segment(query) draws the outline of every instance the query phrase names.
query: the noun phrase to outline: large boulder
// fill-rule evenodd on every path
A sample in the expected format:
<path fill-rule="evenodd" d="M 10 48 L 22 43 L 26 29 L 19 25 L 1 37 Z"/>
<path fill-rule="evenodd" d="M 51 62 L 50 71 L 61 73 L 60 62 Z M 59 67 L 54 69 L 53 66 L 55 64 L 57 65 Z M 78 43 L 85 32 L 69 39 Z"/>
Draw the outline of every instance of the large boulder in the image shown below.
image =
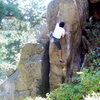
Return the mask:
<path fill-rule="evenodd" d="M 37 94 L 41 94 L 46 93 L 49 89 L 49 81 L 50 83 L 50 88 L 53 89 L 58 87 L 58 84 L 68 81 L 72 80 L 72 78 L 77 71 L 79 71 L 82 64 L 81 55 L 81 32 L 82 34 L 81 29 L 88 16 L 88 1 L 86 0 L 52 0 L 48 7 L 47 14 L 47 25 L 49 26 L 45 26 L 45 27 L 42 33 L 43 33 L 39 40 L 37 44 L 30 44 L 32 43 L 27 44 L 22 48 L 20 60 L 18 67 L 18 70 L 12 75 L 9 78 L 5 83 L 1 85 L 0 90 L 0 99 L 3 100 L 19 100 L 24 97 L 29 96 L 36 96 Z M 49 39 L 46 34 L 54 30 L 56 23 L 57 23 L 56 20 L 57 16 L 60 20 L 60 21 L 64 21 L 66 23 L 65 28 L 65 29 L 67 32 L 66 37 L 63 39 L 61 41 L 64 54 L 64 58 L 66 61 L 66 63 L 64 64 L 60 63 L 59 60 L 58 55 L 58 51 L 54 44 L 51 40 L 49 44 Z M 49 75 L 49 71 L 50 69 L 50 73 Z M 49 58 L 50 56 L 50 60 Z"/>
<path fill-rule="evenodd" d="M 66 61 L 66 64 L 61 64 L 59 61 L 58 55 L 58 51 L 54 44 L 55 43 L 50 42 L 49 50 L 50 60 L 50 85 L 51 89 L 52 89 L 56 88 L 58 84 L 68 81 L 71 81 L 75 73 L 80 70 L 81 64 L 82 63 L 81 58 L 81 46 L 80 48 L 81 42 L 81 37 L 82 29 L 81 29 L 85 22 L 88 17 L 88 0 L 53 0 L 49 3 L 47 11 L 47 20 L 48 28 L 49 32 L 54 30 L 55 26 L 57 22 L 57 17 L 60 21 L 64 21 L 65 23 L 65 29 L 67 33 L 65 38 L 61 40 L 62 46 L 64 53 L 65 54 L 63 54 Z"/>
<path fill-rule="evenodd" d="M 41 76 L 42 72 L 41 74 L 42 66 L 42 61 L 43 51 L 44 51 L 42 46 L 41 45 L 33 44 L 35 45 L 31 44 L 27 44 L 22 48 L 22 52 L 21 55 L 18 69 L 19 73 L 17 84 L 18 85 L 16 89 L 17 90 L 25 90 L 34 89 L 34 85 L 35 87 L 37 83 L 37 86 L 40 82 L 41 84 L 42 74 Z"/>
<path fill-rule="evenodd" d="M 3 83 L 0 87 L 0 100 L 20 100 L 20 99 L 25 97 L 27 96 L 31 96 L 35 97 L 37 95 L 41 95 L 45 94 L 48 90 L 49 89 L 49 85 L 48 81 L 49 83 L 48 77 L 49 79 L 49 73 L 48 71 L 49 67 L 47 51 L 45 51 L 45 46 L 42 45 L 38 43 L 36 44 L 28 43 L 30 44 L 27 44 L 22 48 L 20 60 L 17 71 L 9 77 L 9 79 Z"/>

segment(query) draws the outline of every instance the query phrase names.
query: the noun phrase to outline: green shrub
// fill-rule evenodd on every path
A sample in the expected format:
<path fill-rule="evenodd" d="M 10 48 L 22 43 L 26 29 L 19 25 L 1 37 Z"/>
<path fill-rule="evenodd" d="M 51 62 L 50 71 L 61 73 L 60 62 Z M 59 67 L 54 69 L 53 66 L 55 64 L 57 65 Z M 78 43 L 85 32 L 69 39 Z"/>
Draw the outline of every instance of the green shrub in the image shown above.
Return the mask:
<path fill-rule="evenodd" d="M 71 84 L 73 83 L 67 84 L 68 83 L 62 84 L 61 83 L 60 88 L 58 88 L 53 91 L 49 94 L 47 94 L 47 96 L 48 100 L 82 100 L 84 96 L 86 96 L 88 94 L 93 94 L 91 93 L 100 91 L 100 71 L 96 70 L 91 73 L 89 73 L 89 70 L 91 69 L 84 69 L 83 71 L 77 79 L 77 82 L 79 83 L 75 84 Z"/>
<path fill-rule="evenodd" d="M 2 0 L 0 0 L 0 23 L 2 19 L 6 17 L 4 16 L 12 16 L 12 15 L 19 19 L 22 19 L 21 14 L 21 12 L 17 6 L 12 3 L 8 3 L 10 2 L 6 3 Z"/>

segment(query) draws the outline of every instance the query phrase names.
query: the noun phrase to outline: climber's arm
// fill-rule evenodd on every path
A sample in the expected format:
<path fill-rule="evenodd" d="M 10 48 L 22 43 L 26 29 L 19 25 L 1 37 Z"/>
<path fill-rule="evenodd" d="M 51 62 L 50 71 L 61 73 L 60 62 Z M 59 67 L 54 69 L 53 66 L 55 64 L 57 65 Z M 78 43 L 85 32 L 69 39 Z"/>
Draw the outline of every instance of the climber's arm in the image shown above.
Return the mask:
<path fill-rule="evenodd" d="M 60 37 L 64 38 L 65 36 L 65 34 L 64 34 Z"/>
<path fill-rule="evenodd" d="M 62 35 L 61 38 L 64 38 L 66 34 L 65 30 L 64 30 Z"/>

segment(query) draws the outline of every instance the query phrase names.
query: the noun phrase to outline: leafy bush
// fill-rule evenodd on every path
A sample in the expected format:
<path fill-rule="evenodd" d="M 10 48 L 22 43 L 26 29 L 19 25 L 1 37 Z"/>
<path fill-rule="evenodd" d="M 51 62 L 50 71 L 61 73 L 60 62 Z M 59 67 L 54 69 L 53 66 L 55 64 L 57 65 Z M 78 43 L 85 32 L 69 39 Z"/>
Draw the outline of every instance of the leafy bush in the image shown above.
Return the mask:
<path fill-rule="evenodd" d="M 3 0 L 0 0 L 0 21 L 6 16 L 14 16 L 19 19 L 23 18 L 21 16 L 21 12 L 18 8 L 17 5 L 11 4 L 13 3 L 7 3 L 9 4 L 5 3 L 4 2 Z"/>
<path fill-rule="evenodd" d="M 95 21 L 94 23 L 88 22 L 85 24 L 85 28 L 86 34 L 89 39 L 90 43 L 96 47 L 98 44 L 99 46 L 100 40 L 100 33 L 99 35 L 100 31 L 100 21 Z"/>
<path fill-rule="evenodd" d="M 89 72 L 90 69 L 84 69 L 82 73 L 80 73 L 80 75 L 77 79 L 76 77 L 77 83 L 78 84 L 69 83 L 68 85 L 67 83 L 63 84 L 60 85 L 60 88 L 58 88 L 53 91 L 49 94 L 47 94 L 47 96 L 48 100 L 82 100 L 83 98 L 84 97 L 88 94 L 92 94 L 94 92 L 99 92 L 100 90 L 100 70 L 99 72 L 98 67 L 95 71 Z"/>
<path fill-rule="evenodd" d="M 0 54 L 1 58 L 0 59 L 1 63 L 4 62 L 8 62 L 14 64 L 15 64 L 17 59 L 16 56 L 19 52 L 20 50 L 20 34 L 19 36 L 16 31 L 16 34 L 14 31 L 12 35 L 11 32 L 7 31 L 9 32 L 3 32 L 2 36 L 4 39 L 2 40 L 6 40 L 6 41 L 2 43 L 2 41 L 0 41 L 1 44 L 0 45 L 1 49 L 0 47 Z M 4 34 L 6 35 L 3 35 Z"/>
<path fill-rule="evenodd" d="M 16 65 L 16 64 L 19 60 L 20 52 L 20 48 L 25 44 L 30 42 L 35 43 L 36 41 L 36 35 L 39 34 L 40 34 L 39 31 L 36 32 L 37 27 L 33 28 L 35 29 L 32 28 L 30 23 L 27 21 L 21 21 L 15 18 L 12 18 L 10 21 L 5 19 L 5 22 L 1 24 L 3 24 L 3 29 L 5 30 L 0 31 L 3 33 L 0 36 L 0 63 L 6 63 L 4 62 L 9 63 L 15 65 Z"/>

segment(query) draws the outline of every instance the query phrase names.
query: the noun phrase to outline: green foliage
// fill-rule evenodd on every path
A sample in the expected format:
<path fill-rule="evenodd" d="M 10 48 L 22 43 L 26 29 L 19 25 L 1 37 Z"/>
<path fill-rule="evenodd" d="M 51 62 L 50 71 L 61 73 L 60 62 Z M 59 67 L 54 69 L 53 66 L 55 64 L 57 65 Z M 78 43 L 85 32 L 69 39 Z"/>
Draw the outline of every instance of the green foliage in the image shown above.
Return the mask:
<path fill-rule="evenodd" d="M 35 34 L 39 34 L 39 27 L 37 27 L 37 24 L 39 24 L 43 21 L 42 17 L 41 17 L 44 11 L 45 11 L 45 7 L 43 6 L 42 8 L 43 1 L 45 0 L 33 0 L 29 1 L 27 0 L 23 1 L 24 2 L 28 1 L 27 6 L 26 4 L 23 8 L 23 4 L 22 6 L 19 6 L 21 3 L 22 5 L 22 0 L 5 0 L 6 1 L 5 3 L 4 0 L 2 0 L 0 0 L 0 34 L 1 32 L 0 37 L 0 80 L 6 80 L 7 78 L 7 73 L 9 73 L 8 68 L 10 71 L 16 66 L 16 68 L 19 61 L 20 55 L 20 50 L 23 44 L 24 45 L 26 43 L 32 42 L 32 43 L 36 42 L 35 36 L 37 35 Z M 10 69 L 9 68 L 12 66 L 13 68 Z M 24 19 L 26 16 L 26 20 Z"/>
<path fill-rule="evenodd" d="M 16 64 L 16 54 L 18 54 L 20 52 L 20 35 L 16 34 L 18 33 L 11 34 L 11 32 L 7 32 L 7 35 L 6 32 L 3 36 L 5 39 L 6 40 L 5 43 L 1 44 L 0 46 L 1 46 L 0 50 L 0 54 L 1 58 L 0 57 L 1 63 L 3 61 L 4 62 L 13 63 L 11 64 Z M 17 38 L 18 36 L 19 38 Z M 15 38 L 14 39 L 14 37 L 15 37 Z"/>
<path fill-rule="evenodd" d="M 6 10 L 5 5 L 2 0 L 0 0 L 0 22 L 1 20 L 1 19 L 5 17 L 6 15 Z"/>
<path fill-rule="evenodd" d="M 84 69 L 80 76 L 77 78 L 77 82 L 79 83 L 75 84 L 70 84 L 72 83 L 68 84 L 62 84 L 61 83 L 60 88 L 56 89 L 49 94 L 47 94 L 47 96 L 48 100 L 82 100 L 84 96 L 86 96 L 88 94 L 92 94 L 94 92 L 99 92 L 100 90 L 100 71 L 98 70 L 92 71 L 92 73 L 88 71 L 91 69 Z"/>
<path fill-rule="evenodd" d="M 31 3 L 27 5 L 27 10 L 24 12 L 27 13 L 28 18 L 29 17 L 28 20 L 31 24 L 33 28 L 35 25 L 36 27 L 36 25 L 41 23 L 43 21 L 42 14 L 46 12 L 46 8 L 44 4 L 42 3 L 46 0 L 38 0 L 34 1 L 31 1 Z M 29 15 L 30 15 L 31 16 L 29 16 Z"/>
<path fill-rule="evenodd" d="M 21 17 L 21 13 L 19 9 L 18 10 L 17 6 L 11 3 L 9 3 L 7 4 L 2 1 L 4 0 L 0 0 L 0 21 L 6 16 L 14 16 L 19 19 L 23 18 Z"/>
<path fill-rule="evenodd" d="M 9 22 L 8 18 L 6 21 L 6 18 L 4 23 L 2 23 L 3 27 L 4 30 L 0 31 L 3 33 L 0 36 L 0 63 L 9 63 L 15 65 L 18 63 L 20 54 L 20 50 L 23 44 L 24 45 L 25 43 L 34 42 L 36 41 L 34 31 L 37 29 L 35 28 L 33 29 L 28 21 L 21 21 L 15 18 L 12 18 L 12 20 L 11 18 Z"/>
<path fill-rule="evenodd" d="M 22 44 L 26 43 L 26 41 L 30 42 L 28 41 L 28 37 L 31 33 L 32 35 L 36 28 L 37 27 L 34 27 L 35 26 L 41 22 L 42 21 L 41 16 L 45 7 L 41 7 L 42 1 L 44 0 L 40 1 L 41 0 L 33 1 L 29 1 L 32 3 L 27 4 L 24 9 L 25 9 L 23 14 L 25 14 L 25 16 L 23 15 L 24 18 L 26 15 L 30 18 L 28 19 L 30 20 L 24 21 L 17 20 L 16 22 L 16 18 L 19 19 L 20 19 L 21 15 L 21 13 L 19 9 L 18 8 L 17 4 L 14 2 L 18 0 L 7 0 L 8 3 L 4 3 L 3 0 L 0 0 L 0 7 L 3 9 L 0 9 L 1 13 L 0 11 L 1 20 L 4 19 L 2 23 L 1 22 L 2 28 L 1 32 L 2 31 L 3 31 L 1 37 L 4 39 L 0 39 L 0 63 L 7 62 L 5 63 L 9 62 L 8 63 L 16 64 L 17 59 L 16 56 L 20 51 L 20 49 L 22 45 Z M 17 18 L 11 17 L 10 20 L 5 18 L 5 16 L 14 16 Z M 34 30 L 32 29 L 32 25 L 34 28 Z M 27 35 L 25 33 L 26 31 Z M 32 40 L 31 38 L 30 41 Z M 31 22 L 31 26 L 30 24 Z M 15 21 L 12 21 L 13 20 Z M 33 38 L 34 40 L 34 37 Z"/>
<path fill-rule="evenodd" d="M 10 62 L 11 63 L 15 61 L 14 57 L 15 58 L 16 58 L 15 55 L 19 53 L 20 49 L 20 40 L 11 40 L 5 45 L 6 51 L 6 58 L 5 56 L 4 60 Z"/>
<path fill-rule="evenodd" d="M 100 31 L 100 21 L 97 21 L 94 23 L 87 22 L 85 25 L 86 30 L 88 38 L 89 36 L 91 40 L 92 38 L 93 42 L 95 40 L 97 40 L 98 43 L 98 39 L 100 42 L 100 33 L 99 35 Z"/>
<path fill-rule="evenodd" d="M 6 10 L 7 16 L 14 16 L 19 19 L 22 19 L 21 15 L 21 11 L 19 10 L 17 6 L 11 3 L 6 5 Z"/>

